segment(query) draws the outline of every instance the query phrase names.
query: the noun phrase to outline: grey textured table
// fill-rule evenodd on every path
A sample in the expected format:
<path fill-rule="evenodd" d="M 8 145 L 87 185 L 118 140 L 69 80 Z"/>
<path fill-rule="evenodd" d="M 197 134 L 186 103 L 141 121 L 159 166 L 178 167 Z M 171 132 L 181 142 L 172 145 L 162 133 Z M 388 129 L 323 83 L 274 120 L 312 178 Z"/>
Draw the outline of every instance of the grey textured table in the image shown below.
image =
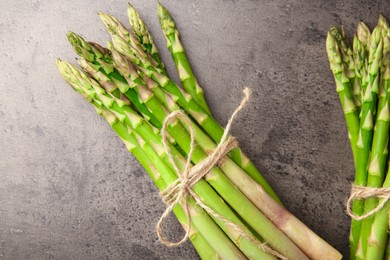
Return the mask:
<path fill-rule="evenodd" d="M 190 244 L 171 249 L 159 244 L 155 234 L 155 224 L 164 208 L 155 188 L 138 163 L 126 150 L 114 133 L 85 100 L 64 83 L 55 68 L 55 58 L 59 57 L 72 61 L 75 56 L 65 37 L 66 32 L 72 30 L 90 39 L 104 44 L 109 37 L 95 12 L 102 11 L 112 14 L 127 22 L 125 1 L 106 1 L 2 0 L 0 12 L 0 53 L 2 58 L 0 116 L 0 259 L 192 259 L 197 257 Z M 216 118 L 224 125 L 240 99 L 243 86 L 250 86 L 254 92 L 251 102 L 241 114 L 232 131 L 244 149 L 276 190 L 290 211 L 343 253 L 347 255 L 349 220 L 342 207 L 353 177 L 353 165 L 345 124 L 324 49 L 326 33 L 331 25 L 344 23 L 348 35 L 352 35 L 360 18 L 373 27 L 379 14 L 390 14 L 390 6 L 381 1 L 374 3 L 367 1 L 291 1 L 229 1 L 187 0 L 183 1 L 164 1 L 178 24 L 186 50 Z M 132 2 L 143 16 L 160 48 L 161 53 L 171 75 L 176 76 L 156 15 L 156 1 L 139 1 Z M 170 235 L 180 235 L 183 231 L 172 217 L 169 228 Z"/>

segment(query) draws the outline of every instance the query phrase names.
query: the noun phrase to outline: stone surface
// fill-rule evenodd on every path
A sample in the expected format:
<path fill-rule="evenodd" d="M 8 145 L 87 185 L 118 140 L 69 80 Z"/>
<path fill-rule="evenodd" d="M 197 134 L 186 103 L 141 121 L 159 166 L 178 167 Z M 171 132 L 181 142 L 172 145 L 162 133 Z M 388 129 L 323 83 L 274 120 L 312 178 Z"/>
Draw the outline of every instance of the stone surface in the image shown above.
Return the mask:
<path fill-rule="evenodd" d="M 126 1 L 106 1 L 2 0 L 0 12 L 0 52 L 3 64 L 0 74 L 1 81 L 0 126 L 0 259 L 192 259 L 198 257 L 189 243 L 177 248 L 167 248 L 158 242 L 155 233 L 155 224 L 164 208 L 156 189 L 134 157 L 129 154 L 110 128 L 81 96 L 73 92 L 60 77 L 55 66 L 55 58 L 60 57 L 71 62 L 75 56 L 65 37 L 66 32 L 73 30 L 91 40 L 104 44 L 109 38 L 95 12 L 101 11 L 113 14 L 126 23 Z M 254 93 L 250 103 L 237 120 L 232 131 L 244 149 L 276 190 L 290 211 L 345 255 L 348 255 L 348 237 L 349 219 L 344 213 L 344 203 L 353 178 L 353 164 L 344 120 L 325 53 L 325 39 L 328 28 L 335 24 L 344 24 L 348 35 L 352 35 L 360 18 L 373 27 L 380 13 L 389 14 L 390 6 L 386 1 L 337 1 L 233 0 L 227 1 L 187 0 L 183 1 L 162 1 L 172 13 L 181 31 L 182 39 L 200 83 L 203 87 L 215 117 L 224 125 L 241 98 L 242 86 L 250 86 Z M 131 1 L 142 15 L 154 36 L 170 73 L 177 78 L 156 17 L 156 1 L 139 1 Z M 170 235 L 182 235 L 181 227 L 172 219 L 168 228 Z"/>

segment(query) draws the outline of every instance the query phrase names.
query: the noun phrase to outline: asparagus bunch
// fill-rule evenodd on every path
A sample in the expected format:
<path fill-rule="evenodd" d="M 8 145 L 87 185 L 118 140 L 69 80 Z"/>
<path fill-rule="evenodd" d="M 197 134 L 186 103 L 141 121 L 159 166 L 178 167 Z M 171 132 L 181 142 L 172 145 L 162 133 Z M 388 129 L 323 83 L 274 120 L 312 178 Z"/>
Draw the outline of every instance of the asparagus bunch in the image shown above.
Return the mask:
<path fill-rule="evenodd" d="M 185 167 L 185 159 L 193 148 L 190 158 L 193 165 L 200 163 L 214 150 L 224 134 L 224 130 L 213 117 L 210 112 L 202 90 L 195 78 L 179 38 L 179 33 L 168 11 L 160 3 L 158 9 L 161 26 L 165 35 L 184 89 L 181 88 L 167 75 L 153 39 L 137 11 L 129 4 L 128 12 L 132 33 L 116 18 L 108 14 L 98 13 L 112 37 L 106 48 L 96 43 L 88 42 L 75 33 L 68 33 L 68 39 L 79 58 L 78 63 L 85 73 L 69 63 L 58 60 L 57 65 L 62 76 L 74 89 L 88 100 L 107 121 L 120 137 L 130 152 L 134 154 L 149 174 L 159 189 L 163 190 L 178 179 L 179 175 L 162 144 L 161 131 L 164 122 L 170 112 L 181 111 L 189 118 L 194 132 L 195 145 L 191 147 L 191 139 L 187 128 L 182 120 L 178 119 L 168 127 L 170 153 L 174 156 L 176 163 L 181 170 Z M 301 259 L 314 258 L 340 259 L 340 254 L 284 208 L 273 190 L 253 164 L 239 148 L 235 148 L 191 188 L 201 201 L 197 203 L 193 198 L 188 198 L 189 223 L 186 215 L 187 209 L 182 204 L 174 207 L 174 212 L 182 225 L 191 229 L 189 238 L 203 259 L 273 259 L 278 258 Z M 208 213 L 201 204 L 210 209 L 221 217 Z"/>
<path fill-rule="evenodd" d="M 389 67 L 390 49 L 389 26 L 384 17 L 380 16 L 377 25 L 371 33 L 367 25 L 360 22 L 357 29 L 357 34 L 354 38 L 353 49 L 350 48 L 344 33 L 333 27 L 329 31 L 326 44 L 329 61 L 336 83 L 336 90 L 339 94 L 346 121 L 355 164 L 355 186 L 366 186 L 375 188 L 386 187 L 388 181 L 385 173 L 387 168 L 388 154 L 388 143 L 390 122 L 389 101 Z M 350 239 L 351 248 L 350 253 L 350 259 L 380 259 L 384 257 L 387 238 L 388 205 L 386 205 L 381 211 L 372 216 L 364 217 L 363 220 L 356 218 L 352 220 Z M 369 213 L 378 205 L 378 199 L 374 197 L 363 200 L 355 200 L 352 209 L 353 213 L 358 216 Z"/>

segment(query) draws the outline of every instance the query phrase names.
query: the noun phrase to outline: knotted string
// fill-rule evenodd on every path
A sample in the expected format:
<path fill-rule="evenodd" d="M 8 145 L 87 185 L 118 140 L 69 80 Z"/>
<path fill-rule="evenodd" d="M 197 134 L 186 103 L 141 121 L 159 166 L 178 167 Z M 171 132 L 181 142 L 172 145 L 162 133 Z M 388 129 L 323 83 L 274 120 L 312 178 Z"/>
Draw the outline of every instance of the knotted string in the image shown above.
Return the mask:
<path fill-rule="evenodd" d="M 376 188 L 360 186 L 352 185 L 351 194 L 347 201 L 346 205 L 347 213 L 350 217 L 356 220 L 362 220 L 371 216 L 381 210 L 390 199 L 390 188 Z M 375 208 L 360 216 L 352 212 L 352 204 L 354 199 L 365 199 L 372 198 L 374 197 L 380 199 L 382 199 Z"/>
<path fill-rule="evenodd" d="M 191 168 L 191 159 L 194 151 L 195 143 L 195 135 L 192 123 L 188 117 L 180 111 L 175 111 L 168 115 L 164 121 L 161 132 L 164 148 L 167 155 L 178 176 L 177 180 L 171 184 L 163 191 L 160 194 L 164 202 L 168 205 L 165 211 L 162 215 L 157 224 L 157 234 L 160 242 L 169 247 L 178 246 L 187 240 L 190 234 L 191 226 L 191 217 L 188 202 L 188 196 L 193 197 L 198 205 L 216 219 L 222 222 L 227 226 L 231 227 L 235 231 L 242 237 L 247 239 L 253 243 L 264 251 L 282 259 L 287 259 L 264 243 L 259 242 L 253 235 L 250 235 L 245 232 L 246 228 L 238 225 L 225 218 L 206 205 L 196 193 L 192 190 L 192 186 L 204 177 L 216 165 L 221 162 L 229 151 L 237 147 L 237 143 L 234 138 L 229 136 L 229 132 L 235 118 L 240 110 L 244 108 L 250 97 L 251 93 L 250 88 L 244 88 L 244 97 L 240 104 L 235 110 L 231 116 L 226 127 L 220 142 L 213 152 L 202 161 Z M 169 145 L 167 128 L 169 123 L 180 118 L 189 131 L 191 140 L 190 144 L 190 148 L 183 171 L 180 170 L 170 150 Z M 182 206 L 186 216 L 188 225 L 185 228 L 185 234 L 181 240 L 177 242 L 168 241 L 163 234 L 163 223 L 165 219 L 170 213 L 174 207 L 179 204 Z"/>

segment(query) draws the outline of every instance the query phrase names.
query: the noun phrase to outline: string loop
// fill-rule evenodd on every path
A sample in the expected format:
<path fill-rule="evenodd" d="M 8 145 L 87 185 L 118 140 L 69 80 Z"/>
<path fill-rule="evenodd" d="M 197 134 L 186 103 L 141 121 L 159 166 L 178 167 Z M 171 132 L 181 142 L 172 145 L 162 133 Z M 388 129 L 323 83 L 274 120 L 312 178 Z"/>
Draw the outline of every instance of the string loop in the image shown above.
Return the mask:
<path fill-rule="evenodd" d="M 382 209 L 385 205 L 390 199 L 390 188 L 377 188 L 361 186 L 352 185 L 351 194 L 347 201 L 346 206 L 346 210 L 348 215 L 352 218 L 359 221 L 367 218 L 373 215 Z M 381 200 L 375 208 L 371 210 L 360 216 L 353 213 L 352 208 L 353 200 L 358 199 L 365 199 L 372 198 L 375 197 Z"/>

